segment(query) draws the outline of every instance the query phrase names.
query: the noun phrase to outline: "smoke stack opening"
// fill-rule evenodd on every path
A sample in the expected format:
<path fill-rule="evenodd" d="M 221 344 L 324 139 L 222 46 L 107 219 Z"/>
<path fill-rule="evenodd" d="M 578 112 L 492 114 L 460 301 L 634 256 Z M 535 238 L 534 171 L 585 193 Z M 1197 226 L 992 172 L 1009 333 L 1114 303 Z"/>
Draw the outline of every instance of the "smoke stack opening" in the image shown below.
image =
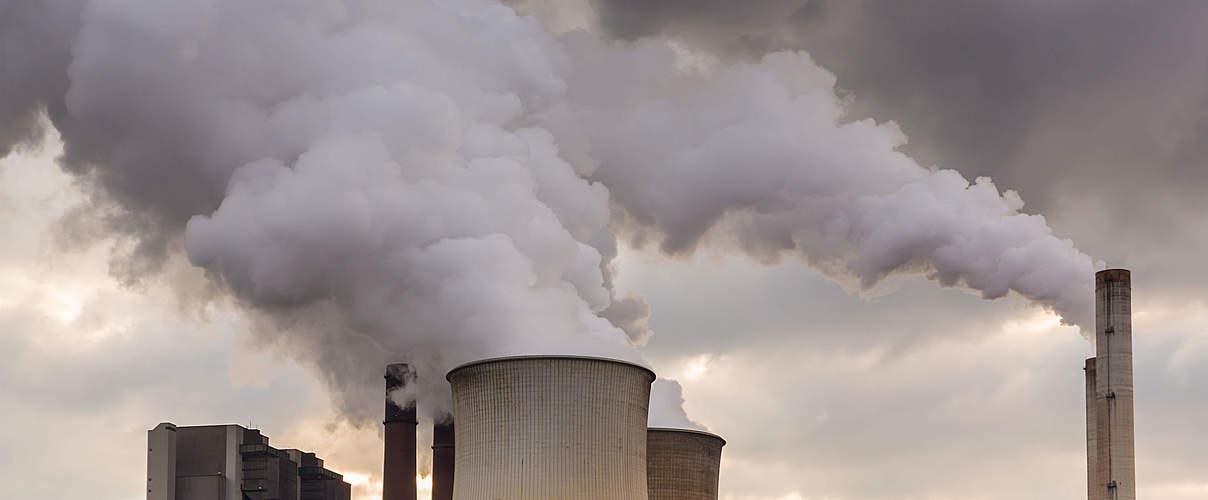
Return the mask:
<path fill-rule="evenodd" d="M 415 374 L 407 363 L 395 363 L 387 366 L 385 377 L 386 382 L 384 434 L 383 489 L 382 500 L 417 500 L 416 465 L 416 440 L 417 420 L 416 403 L 414 399 L 410 399 L 401 404 L 394 400 L 409 383 L 415 382 Z"/>

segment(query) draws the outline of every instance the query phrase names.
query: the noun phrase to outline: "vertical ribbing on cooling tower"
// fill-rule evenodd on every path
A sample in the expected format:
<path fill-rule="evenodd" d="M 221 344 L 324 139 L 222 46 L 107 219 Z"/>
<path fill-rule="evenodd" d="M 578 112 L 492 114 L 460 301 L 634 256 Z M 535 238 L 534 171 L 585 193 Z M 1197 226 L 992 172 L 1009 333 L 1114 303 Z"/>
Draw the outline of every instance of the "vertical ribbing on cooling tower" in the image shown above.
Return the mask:
<path fill-rule="evenodd" d="M 647 500 L 646 426 L 653 371 L 633 364 L 607 359 L 557 356 L 532 356 L 489 360 L 464 365 L 451 371 L 447 377 L 452 386 L 456 443 L 454 500 Z"/>
<path fill-rule="evenodd" d="M 663 428 L 650 428 L 647 435 L 647 475 L 650 500 L 717 500 L 721 454 L 725 441 L 716 435 L 698 431 Z"/>
<path fill-rule="evenodd" d="M 1095 365 L 1096 387 L 1095 401 L 1096 453 L 1097 484 L 1091 500 L 1136 500 L 1135 486 L 1133 388 L 1131 311 L 1131 280 L 1129 270 L 1109 269 L 1096 273 L 1096 354 Z"/>

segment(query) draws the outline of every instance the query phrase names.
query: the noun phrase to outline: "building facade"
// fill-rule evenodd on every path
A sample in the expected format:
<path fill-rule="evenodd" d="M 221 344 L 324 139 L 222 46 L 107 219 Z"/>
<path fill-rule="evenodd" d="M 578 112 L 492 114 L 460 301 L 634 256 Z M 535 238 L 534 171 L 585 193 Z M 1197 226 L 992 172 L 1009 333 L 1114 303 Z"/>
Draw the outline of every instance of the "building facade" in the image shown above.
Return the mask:
<path fill-rule="evenodd" d="M 269 439 L 257 430 L 235 425 L 179 426 L 169 423 L 162 423 L 148 431 L 147 472 L 147 500 L 350 500 L 351 488 L 340 475 L 322 467 L 322 462 L 311 453 L 294 450 L 280 450 L 269 445 Z M 316 491 L 322 491 L 322 496 L 316 496 Z"/>

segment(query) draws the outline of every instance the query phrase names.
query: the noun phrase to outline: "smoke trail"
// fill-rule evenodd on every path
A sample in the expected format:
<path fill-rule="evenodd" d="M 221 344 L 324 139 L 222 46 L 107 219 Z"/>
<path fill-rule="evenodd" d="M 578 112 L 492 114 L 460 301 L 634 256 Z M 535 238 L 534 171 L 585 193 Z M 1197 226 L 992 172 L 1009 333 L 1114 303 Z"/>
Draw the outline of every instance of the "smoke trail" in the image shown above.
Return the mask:
<path fill-rule="evenodd" d="M 661 427 L 702 430 L 707 430 L 703 425 L 692 420 L 687 414 L 683 407 L 685 402 L 682 387 L 678 382 L 673 380 L 659 379 L 652 386 L 650 401 L 650 410 L 649 427 Z"/>
<path fill-rule="evenodd" d="M 776 53 L 757 63 L 726 65 L 684 53 L 659 40 L 618 46 L 579 32 L 556 38 L 534 21 L 492 1 L 295 0 L 178 2 L 148 0 L 18 2 L 4 14 L 55 29 L 3 29 L 32 50 L 48 51 L 4 66 L 0 102 L 6 124 L 45 110 L 67 142 L 63 165 L 124 211 L 100 222 L 141 242 L 121 271 L 131 276 L 154 271 L 155 264 L 182 235 L 189 258 L 251 308 L 261 340 L 287 350 L 324 377 L 340 410 L 358 422 L 376 418 L 381 365 L 409 359 L 431 383 L 416 387 L 428 401 L 438 400 L 445 368 L 474 357 L 561 351 L 635 358 L 631 345 L 645 340 L 648 308 L 640 297 L 617 298 L 611 283 L 618 234 L 636 243 L 654 240 L 669 254 L 687 254 L 701 244 L 723 245 L 767 262 L 794 255 L 836 279 L 867 288 L 893 273 L 923 273 L 944 286 L 961 286 L 993 299 L 1013 290 L 1081 325 L 1088 310 L 1090 259 L 1053 235 L 1041 217 L 1023 214 L 1020 198 L 981 179 L 971 184 L 953 170 L 926 170 L 894 149 L 906 139 L 896 127 L 864 121 L 844 123 L 844 102 L 833 93 L 834 78 L 802 53 Z M 29 128 L 13 127 L 0 135 L 5 148 L 30 136 Z"/>
<path fill-rule="evenodd" d="M 897 150 L 907 139 L 894 123 L 878 124 L 870 120 L 845 121 L 846 103 L 834 93 L 835 78 L 802 52 L 775 52 L 754 63 L 723 64 L 656 40 L 645 40 L 620 51 L 577 33 L 568 37 L 575 63 L 568 79 L 569 104 L 546 115 L 545 123 L 558 137 L 566 157 L 576 164 L 595 165 L 591 178 L 603 182 L 628 216 L 622 228 L 637 245 L 655 239 L 666 254 L 687 254 L 705 241 L 738 249 L 765 263 L 793 255 L 834 279 L 867 289 L 893 273 L 925 275 L 943 286 L 960 286 L 993 300 L 1014 291 L 1059 314 L 1066 324 L 1089 325 L 1092 261 L 1069 241 L 1055 237 L 1042 216 L 1022 213 L 1023 201 L 1014 191 L 1000 193 L 988 177 L 970 182 L 953 170 L 925 169 Z"/>

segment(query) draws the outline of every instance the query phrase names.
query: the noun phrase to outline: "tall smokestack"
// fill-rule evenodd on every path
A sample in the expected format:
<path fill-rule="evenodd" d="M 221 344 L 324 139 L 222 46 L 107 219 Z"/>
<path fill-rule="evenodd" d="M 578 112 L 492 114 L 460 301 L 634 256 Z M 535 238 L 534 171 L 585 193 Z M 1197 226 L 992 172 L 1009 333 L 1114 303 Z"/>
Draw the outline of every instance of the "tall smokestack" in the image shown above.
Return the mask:
<path fill-rule="evenodd" d="M 1084 368 L 1085 375 L 1087 445 L 1087 477 L 1088 499 L 1095 499 L 1101 482 L 1097 475 L 1097 440 L 1096 409 L 1097 380 L 1096 375 L 1096 358 L 1091 358 L 1086 360 Z"/>
<path fill-rule="evenodd" d="M 1093 375 L 1095 382 L 1093 418 L 1088 414 L 1088 426 L 1093 424 L 1095 431 L 1094 443 L 1095 454 L 1088 456 L 1088 465 L 1094 469 L 1094 475 L 1088 475 L 1089 500 L 1135 500 L 1135 473 L 1131 311 L 1131 286 L 1130 271 L 1122 269 L 1109 269 L 1096 273 L 1096 356 L 1092 362 L 1088 362 L 1088 377 Z M 1088 412 L 1093 410 L 1088 403 Z"/>
<path fill-rule="evenodd" d="M 432 500 L 452 500 L 455 469 L 455 435 L 453 416 L 448 415 L 433 424 L 433 439 Z"/>
<path fill-rule="evenodd" d="M 416 433 L 417 425 L 415 400 L 410 400 L 401 406 L 392 399 L 392 395 L 404 388 L 407 383 L 414 381 L 414 374 L 406 363 L 395 363 L 387 366 L 385 377 L 386 383 L 385 414 L 385 437 L 383 477 L 383 493 L 382 500 L 417 500 L 416 469 Z"/>

